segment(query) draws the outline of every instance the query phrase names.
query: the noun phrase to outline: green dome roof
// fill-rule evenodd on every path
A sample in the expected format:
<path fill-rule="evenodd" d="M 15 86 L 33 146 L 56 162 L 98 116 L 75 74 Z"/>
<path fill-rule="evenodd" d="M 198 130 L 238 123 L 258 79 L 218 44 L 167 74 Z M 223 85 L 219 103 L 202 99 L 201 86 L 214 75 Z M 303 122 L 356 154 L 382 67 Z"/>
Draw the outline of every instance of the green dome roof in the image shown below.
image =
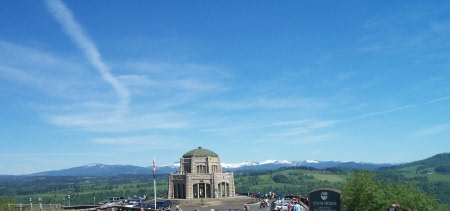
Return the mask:
<path fill-rule="evenodd" d="M 201 148 L 203 147 L 197 147 L 199 148 L 190 151 L 186 153 L 182 156 L 183 158 L 200 157 L 220 157 L 217 154 L 209 150 L 205 149 Z"/>

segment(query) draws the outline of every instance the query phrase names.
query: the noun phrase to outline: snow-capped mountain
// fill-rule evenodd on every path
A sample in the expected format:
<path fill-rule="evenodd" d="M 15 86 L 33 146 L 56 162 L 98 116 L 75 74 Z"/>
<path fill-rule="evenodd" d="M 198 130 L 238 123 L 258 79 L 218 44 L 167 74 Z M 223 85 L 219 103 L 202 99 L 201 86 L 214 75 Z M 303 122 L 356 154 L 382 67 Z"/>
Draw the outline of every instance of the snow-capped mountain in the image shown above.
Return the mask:
<path fill-rule="evenodd" d="M 248 166 L 252 166 L 271 165 L 292 166 L 295 166 L 300 163 L 318 163 L 319 161 L 308 160 L 306 161 L 296 161 L 278 160 L 268 160 L 260 162 L 255 162 L 247 161 L 239 163 L 232 164 L 222 163 L 222 168 L 226 168 L 230 169 L 235 168 L 239 168 Z"/>
<path fill-rule="evenodd" d="M 226 163 L 222 163 L 222 169 L 224 172 L 231 171 L 256 170 L 264 170 L 277 169 L 283 167 L 297 167 L 301 166 L 308 167 L 312 167 L 317 169 L 336 168 L 367 169 L 376 169 L 382 167 L 392 166 L 395 164 L 381 164 L 365 163 L 349 162 L 327 161 L 306 160 L 302 161 L 271 160 L 270 160 L 259 162 L 254 162 L 248 161 L 232 164 Z M 93 163 L 83 166 L 60 170 L 42 172 L 29 175 L 30 176 L 114 176 L 126 174 L 152 174 L 153 172 L 152 167 L 143 167 L 128 165 L 109 165 Z M 179 170 L 180 162 L 163 165 L 157 165 L 157 174 L 168 174 Z"/>

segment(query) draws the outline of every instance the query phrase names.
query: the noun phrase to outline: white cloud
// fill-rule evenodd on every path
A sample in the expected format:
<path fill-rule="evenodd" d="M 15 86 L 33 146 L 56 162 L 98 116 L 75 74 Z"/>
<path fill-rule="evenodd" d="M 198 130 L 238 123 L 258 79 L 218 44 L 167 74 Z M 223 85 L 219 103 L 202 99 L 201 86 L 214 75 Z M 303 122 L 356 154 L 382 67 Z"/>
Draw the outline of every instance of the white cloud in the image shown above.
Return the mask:
<path fill-rule="evenodd" d="M 110 112 L 107 111 L 103 112 L 96 112 L 83 114 L 63 115 L 56 116 L 56 115 L 47 117 L 50 123 L 59 126 L 73 128 L 86 131 L 103 132 L 124 132 L 148 130 L 162 130 L 186 128 L 189 124 L 185 117 L 174 112 L 159 113 L 152 113 L 135 116 L 118 116 Z"/>
<path fill-rule="evenodd" d="M 431 136 L 437 134 L 446 132 L 450 130 L 450 123 L 446 124 L 444 124 L 438 125 L 431 127 L 425 129 L 414 133 L 409 136 L 409 137 L 416 138 L 427 136 Z"/>
<path fill-rule="evenodd" d="M 203 105 L 208 108 L 229 110 L 240 109 L 257 109 L 255 108 L 264 109 L 272 109 L 279 108 L 277 109 L 286 108 L 297 108 L 295 109 L 303 108 L 320 109 L 328 106 L 328 104 L 324 102 L 318 100 L 307 98 L 290 98 L 270 97 L 266 97 L 260 96 L 262 97 L 253 97 L 241 99 L 233 101 L 218 101 L 205 104 Z"/>
<path fill-rule="evenodd" d="M 303 125 L 309 128 L 321 128 L 330 126 L 336 123 L 338 121 L 334 120 L 324 121 L 320 121 L 308 119 L 304 119 L 300 120 L 288 121 L 280 122 L 276 122 L 272 124 L 276 126 L 296 125 Z"/>
<path fill-rule="evenodd" d="M 89 61 L 96 69 L 101 74 L 102 78 L 110 84 L 114 88 L 118 95 L 120 100 L 119 104 L 121 109 L 127 109 L 128 104 L 130 100 L 130 94 L 127 88 L 114 77 L 111 73 L 108 67 L 102 60 L 100 54 L 97 49 L 95 45 L 84 32 L 81 25 L 77 23 L 72 13 L 61 1 L 57 0 L 47 0 L 46 2 L 49 10 L 55 18 L 62 26 L 66 33 L 83 52 Z"/>
<path fill-rule="evenodd" d="M 77 156 L 94 155 L 98 153 L 9 153 L 7 154 L 0 154 L 0 157 L 30 157 L 45 156 L 43 157 L 50 156 Z"/>
<path fill-rule="evenodd" d="M 195 113 L 195 108 L 186 108 L 182 111 L 178 112 L 174 107 L 194 102 L 199 103 L 198 99 L 213 95 L 228 89 L 222 80 L 227 74 L 218 67 L 202 65 L 182 64 L 160 65 L 157 74 L 153 74 L 139 70 L 135 65 L 123 64 L 131 74 L 116 76 L 119 82 L 126 85 L 136 95 L 134 103 L 128 105 L 128 113 L 123 115 L 120 104 L 115 103 L 117 98 L 108 85 L 94 72 L 83 66 L 83 62 L 77 61 L 67 61 L 68 56 L 60 57 L 51 53 L 30 48 L 3 41 L 0 41 L 0 47 L 6 51 L 0 51 L 0 79 L 11 81 L 29 89 L 26 93 L 33 93 L 46 94 L 48 98 L 44 100 L 40 98 L 32 98 L 28 100 L 34 108 L 43 113 L 44 119 L 51 124 L 58 126 L 88 131 L 133 131 L 152 129 L 173 129 L 184 128 L 187 124 L 185 119 L 189 118 L 187 114 L 182 112 L 190 111 Z M 189 75 L 182 71 L 176 70 L 188 70 Z M 117 61 L 116 66 L 121 67 L 121 63 Z M 203 75 L 208 69 L 212 72 Z"/>
<path fill-rule="evenodd" d="M 177 137 L 167 136 L 150 135 L 148 136 L 131 136 L 127 137 L 105 138 L 92 138 L 91 141 L 105 146 L 115 147 L 119 147 L 123 150 L 136 151 L 148 151 L 149 149 L 154 150 L 161 150 L 182 149 L 187 147 L 191 144 L 184 140 Z"/>
<path fill-rule="evenodd" d="M 21 85 L 21 87 L 31 90 L 37 90 L 44 93 L 48 96 L 60 98 L 67 100 L 79 99 L 80 97 L 87 98 L 91 96 L 92 91 L 85 91 L 85 89 L 78 89 L 81 87 L 102 87 L 93 83 L 95 78 L 90 75 L 81 64 L 71 61 L 62 59 L 50 53 L 11 43 L 0 40 L 0 47 L 3 51 L 0 51 L 0 79 L 7 80 Z M 77 88 L 75 92 L 75 87 Z"/>

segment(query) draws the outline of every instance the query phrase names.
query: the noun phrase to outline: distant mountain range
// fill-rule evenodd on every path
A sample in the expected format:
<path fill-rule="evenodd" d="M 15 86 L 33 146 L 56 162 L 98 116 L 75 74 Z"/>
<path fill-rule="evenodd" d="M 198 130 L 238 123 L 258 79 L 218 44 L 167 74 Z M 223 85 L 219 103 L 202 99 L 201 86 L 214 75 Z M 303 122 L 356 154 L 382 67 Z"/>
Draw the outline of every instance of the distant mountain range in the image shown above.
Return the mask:
<path fill-rule="evenodd" d="M 307 167 L 312 167 L 317 169 L 338 168 L 361 169 L 369 169 L 373 170 L 384 167 L 390 167 L 396 164 L 380 164 L 356 162 L 323 161 L 310 160 L 300 161 L 270 160 L 262 162 L 244 162 L 233 164 L 222 163 L 222 172 L 234 171 L 255 170 L 264 170 L 277 169 L 283 167 L 298 167 L 302 166 Z M 151 166 L 147 167 L 142 167 L 130 165 L 116 165 L 94 164 L 90 164 L 88 165 L 66 169 L 41 172 L 22 176 L 114 176 L 128 174 L 152 174 L 153 172 Z M 173 164 L 157 166 L 157 174 L 166 174 L 173 173 L 179 169 L 179 163 L 173 163 Z"/>

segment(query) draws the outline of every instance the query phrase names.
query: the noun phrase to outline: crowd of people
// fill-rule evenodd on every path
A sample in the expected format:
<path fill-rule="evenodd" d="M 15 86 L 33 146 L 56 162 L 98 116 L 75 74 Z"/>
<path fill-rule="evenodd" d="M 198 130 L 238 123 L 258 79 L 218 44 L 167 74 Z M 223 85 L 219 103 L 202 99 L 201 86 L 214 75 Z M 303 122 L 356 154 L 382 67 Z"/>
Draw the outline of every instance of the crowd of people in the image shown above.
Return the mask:
<path fill-rule="evenodd" d="M 288 200 L 287 198 L 289 197 L 283 196 L 274 196 L 269 195 L 268 197 L 263 197 L 258 200 L 260 200 L 259 202 L 260 208 L 264 208 L 269 206 L 269 199 L 275 199 L 271 204 L 271 210 L 284 211 L 301 211 L 304 209 L 303 208 L 300 202 L 305 203 L 306 200 L 307 202 L 307 196 L 303 197 L 302 196 L 300 200 L 296 197 L 294 197 L 290 196 Z M 244 209 L 244 211 L 248 211 L 245 208 L 249 205 L 245 205 Z"/>

